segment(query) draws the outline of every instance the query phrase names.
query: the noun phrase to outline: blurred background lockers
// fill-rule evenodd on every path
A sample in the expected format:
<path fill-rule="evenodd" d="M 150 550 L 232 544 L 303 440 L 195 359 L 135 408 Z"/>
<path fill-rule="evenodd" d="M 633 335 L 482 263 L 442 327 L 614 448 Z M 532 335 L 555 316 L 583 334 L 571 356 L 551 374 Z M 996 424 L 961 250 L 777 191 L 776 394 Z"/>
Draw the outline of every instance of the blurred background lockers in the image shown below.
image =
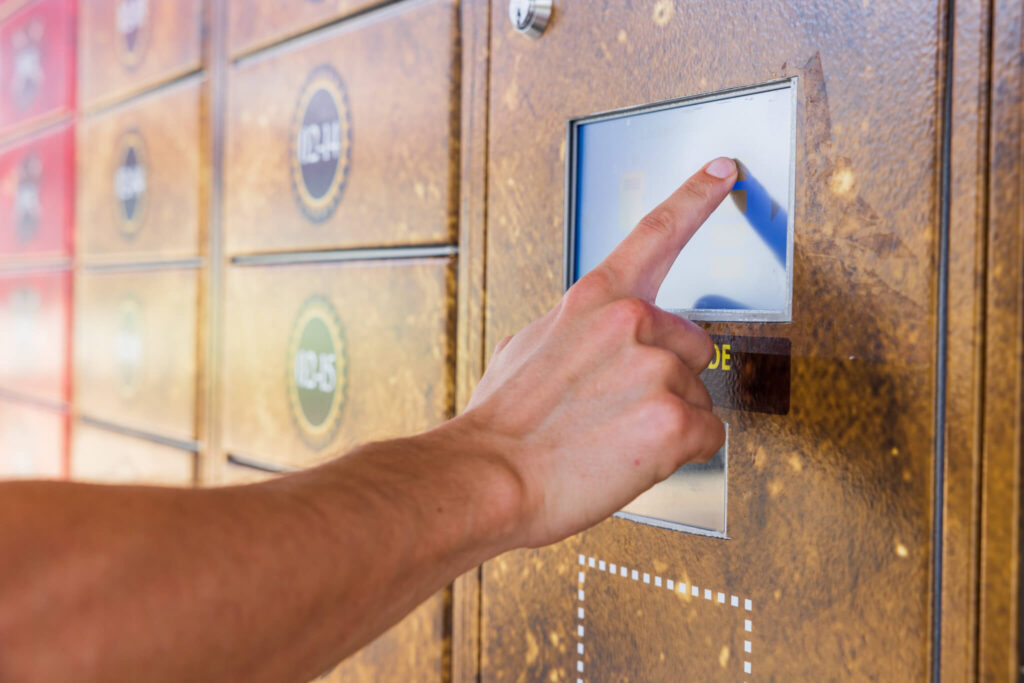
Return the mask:
<path fill-rule="evenodd" d="M 420 0 L 391 4 L 361 0 L 292 3 L 206 2 L 199 0 L 2 0 L 0 12 L 0 478 L 45 478 L 189 486 L 250 482 L 320 462 L 358 443 L 424 430 L 454 414 L 454 336 L 458 87 L 458 9 L 453 0 Z M 332 680 L 445 680 L 450 662 L 450 590 L 445 590 L 328 677 Z"/>
<path fill-rule="evenodd" d="M 714 679 L 735 680 L 752 659 L 754 679 L 923 680 L 940 665 L 943 680 L 1013 680 L 1019 672 L 1022 235 L 1024 13 L 1019 0 L 825 3 L 791 0 L 755 4 L 660 0 L 607 3 L 560 0 L 545 35 L 530 41 L 509 24 L 509 0 L 0 0 L 0 476 L 207 486 L 256 481 L 322 461 L 357 443 L 427 429 L 463 406 L 493 344 L 557 301 L 561 288 L 565 121 L 576 116 L 782 78 L 799 78 L 794 321 L 786 326 L 711 325 L 716 334 L 787 336 L 793 343 L 793 411 L 786 418 L 722 410 L 730 425 L 730 541 L 712 541 L 612 519 L 553 548 L 508 554 L 463 577 L 327 678 L 331 680 L 586 680 L 659 678 L 643 667 L 700 667 Z M 752 596 L 754 626 L 688 602 L 651 601 L 650 585 L 602 582 L 601 565 L 625 552 L 633 562 Z M 576 611 L 578 559 L 590 554 L 587 600 L 615 618 L 587 621 L 586 654 Z M 948 322 L 938 324 L 940 271 L 949 286 Z M 947 402 L 934 402 L 942 362 Z M 948 266 L 941 263 L 941 235 L 949 240 Z M 892 164 L 894 140 L 906 162 Z"/>

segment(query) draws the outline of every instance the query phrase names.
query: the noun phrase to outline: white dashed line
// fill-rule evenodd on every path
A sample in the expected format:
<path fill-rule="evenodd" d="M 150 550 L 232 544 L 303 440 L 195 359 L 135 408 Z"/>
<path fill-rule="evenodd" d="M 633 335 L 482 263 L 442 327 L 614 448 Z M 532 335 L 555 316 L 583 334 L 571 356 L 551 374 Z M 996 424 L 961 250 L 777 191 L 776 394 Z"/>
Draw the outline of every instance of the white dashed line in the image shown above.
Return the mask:
<path fill-rule="evenodd" d="M 585 568 L 596 568 L 603 573 L 606 569 L 611 576 L 625 578 L 648 585 L 652 585 L 652 575 L 614 563 L 607 563 L 594 557 L 589 557 L 581 554 L 578 558 L 578 564 Z M 584 617 L 584 609 L 582 605 L 585 599 L 583 587 L 586 581 L 586 572 L 581 570 L 578 574 L 577 607 L 577 637 L 578 635 L 576 669 L 581 676 L 576 679 L 577 683 L 584 683 L 582 676 L 584 669 L 584 655 L 585 649 L 583 641 L 585 631 L 583 623 Z M 752 600 L 706 588 L 703 594 L 704 600 L 712 604 L 727 605 L 738 609 L 742 598 L 744 611 L 752 613 Z M 666 588 L 668 591 L 686 596 L 688 586 L 685 582 L 664 579 L 659 575 L 653 575 L 653 586 Z M 746 675 L 750 676 L 752 668 L 750 657 L 752 650 L 752 641 L 748 639 L 743 641 L 743 648 L 747 658 L 743 662 L 743 670 Z M 699 586 L 689 585 L 690 596 L 699 598 L 701 594 Z M 752 620 L 747 617 L 744 621 L 744 632 L 748 634 L 752 633 Z"/>

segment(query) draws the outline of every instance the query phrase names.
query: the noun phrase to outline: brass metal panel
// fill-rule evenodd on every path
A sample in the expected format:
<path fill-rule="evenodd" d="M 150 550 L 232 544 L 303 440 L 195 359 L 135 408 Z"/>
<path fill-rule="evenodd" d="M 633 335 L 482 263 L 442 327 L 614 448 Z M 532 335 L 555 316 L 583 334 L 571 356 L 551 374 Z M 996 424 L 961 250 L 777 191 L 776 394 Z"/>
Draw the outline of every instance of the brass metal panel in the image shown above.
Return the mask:
<path fill-rule="evenodd" d="M 1021 588 L 1022 444 L 1024 440 L 1024 246 L 1024 61 L 1024 4 L 999 0 L 993 3 L 989 159 L 988 240 L 986 283 L 984 422 L 979 615 L 978 671 L 980 681 L 1018 681 L 1021 673 Z"/>
<path fill-rule="evenodd" d="M 203 185 L 206 174 L 201 166 L 201 81 L 190 80 L 82 120 L 77 130 L 77 250 L 82 262 L 146 260 L 196 257 L 199 251 Z"/>
<path fill-rule="evenodd" d="M 457 12 L 451 0 L 406 3 L 376 12 L 317 36 L 239 63 L 230 76 L 225 151 L 225 243 L 228 254 L 259 252 L 452 242 L 454 235 L 457 171 Z M 299 154 L 310 120 L 315 130 L 318 118 L 310 113 L 319 96 L 331 114 L 322 137 L 334 141 L 331 149 L 322 149 L 319 165 L 300 165 Z"/>
<path fill-rule="evenodd" d="M 330 0 L 284 4 L 274 0 L 228 0 L 228 47 L 230 55 L 237 55 L 279 41 L 329 22 L 369 8 L 381 3 L 385 0 Z"/>
<path fill-rule="evenodd" d="M 395 681 L 447 681 L 443 674 L 444 651 L 446 647 L 444 615 L 447 606 L 444 590 L 427 600 L 403 620 L 360 651 L 347 659 L 325 675 L 316 679 L 333 683 Z M 243 485 L 263 482 L 280 475 L 246 466 L 225 463 L 222 485 Z"/>
<path fill-rule="evenodd" d="M 468 402 L 484 370 L 484 299 L 486 239 L 485 228 L 486 204 L 488 60 L 489 54 L 490 5 L 488 1 L 460 2 L 462 54 L 461 70 L 460 181 L 457 340 L 456 367 L 456 412 L 461 411 Z M 476 568 L 456 579 L 452 587 L 451 680 L 456 683 L 476 683 L 479 679 L 480 623 L 480 569 Z"/>
<path fill-rule="evenodd" d="M 85 415 L 119 425 L 177 439 L 192 440 L 195 436 L 198 271 L 193 269 L 169 269 L 165 270 L 113 272 L 81 272 L 76 279 L 74 357 L 74 391 L 77 411 Z"/>
<path fill-rule="evenodd" d="M 447 681 L 445 674 L 445 613 L 448 608 L 446 591 L 441 591 L 424 602 L 403 620 L 373 642 L 343 662 L 327 676 L 317 680 L 325 680 L 331 683 L 350 683 L 354 681 L 369 683 L 386 682 L 396 683 L 410 681 Z"/>
<path fill-rule="evenodd" d="M 0 479 L 25 478 L 63 478 L 66 471 L 68 427 L 68 416 L 62 412 L 10 400 L 0 399 Z"/>
<path fill-rule="evenodd" d="M 983 373 L 984 369 L 984 293 L 985 218 L 987 163 L 986 137 L 987 97 L 979 97 L 987 88 L 989 50 L 988 29 L 991 11 L 987 2 L 968 1 L 955 3 L 955 34 L 953 40 L 953 97 L 950 127 L 951 179 L 948 286 L 948 326 L 946 360 L 946 447 L 943 507 L 940 665 L 943 681 L 974 681 L 977 674 L 978 547 Z"/>
<path fill-rule="evenodd" d="M 798 80 L 793 323 L 789 324 L 712 324 L 714 334 L 789 338 L 793 344 L 791 409 L 783 416 L 717 409 L 730 427 L 729 540 L 705 538 L 614 519 L 552 548 L 511 553 L 483 567 L 482 680 L 745 680 L 748 664 L 751 678 L 782 680 L 925 680 L 930 670 L 930 595 L 936 322 L 936 246 L 938 242 L 938 120 L 941 13 L 898 2 L 827 6 L 802 2 L 749 5 L 659 1 L 639 4 L 562 3 L 543 37 L 534 42 L 512 32 L 502 1 L 492 3 L 488 195 L 487 347 L 555 305 L 562 292 L 565 143 L 566 120 L 574 116 L 797 76 Z M 608 570 L 613 562 L 630 570 L 626 579 Z"/>
<path fill-rule="evenodd" d="M 201 63 L 202 0 L 88 0 L 79 3 L 78 61 L 79 97 L 82 108 L 87 109 L 119 99 L 199 68 Z"/>
<path fill-rule="evenodd" d="M 441 422 L 450 415 L 453 400 L 452 355 L 454 277 L 452 261 L 440 258 L 403 261 L 373 261 L 305 266 L 233 267 L 226 274 L 223 429 L 222 440 L 224 451 L 296 467 L 312 465 L 341 454 L 360 443 L 412 434 Z M 323 342 L 305 342 L 306 329 L 321 331 Z M 314 368 L 295 364 L 312 353 Z M 310 370 L 308 377 L 295 378 L 302 369 Z"/>
<path fill-rule="evenodd" d="M 69 398 L 69 358 L 71 314 L 71 275 L 69 271 L 55 270 L 51 271 L 0 274 L 0 388 L 12 393 L 54 403 L 65 403 Z"/>
<path fill-rule="evenodd" d="M 71 479 L 78 481 L 114 484 L 141 484 L 188 487 L 194 485 L 195 453 L 78 422 L 73 424 L 70 469 Z"/>

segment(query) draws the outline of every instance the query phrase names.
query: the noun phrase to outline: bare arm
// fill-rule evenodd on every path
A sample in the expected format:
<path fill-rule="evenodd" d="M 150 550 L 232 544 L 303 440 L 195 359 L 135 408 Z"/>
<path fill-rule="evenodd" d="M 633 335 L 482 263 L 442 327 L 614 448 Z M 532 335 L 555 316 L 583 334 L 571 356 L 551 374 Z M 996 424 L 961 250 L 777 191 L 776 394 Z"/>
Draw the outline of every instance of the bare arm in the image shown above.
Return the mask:
<path fill-rule="evenodd" d="M 602 265 L 579 282 L 554 309 L 500 346 L 466 413 L 436 429 L 414 437 L 368 445 L 320 467 L 263 484 L 220 489 L 188 490 L 33 482 L 0 484 L 0 681 L 196 680 L 301 681 L 314 677 L 366 643 L 460 573 L 505 550 L 554 542 L 598 522 L 686 462 L 709 458 L 725 437 L 697 374 L 710 359 L 710 340 L 697 326 L 660 311 L 650 303 L 679 250 L 733 185 L 735 167 L 724 163 L 722 178 L 702 170 L 646 218 Z"/>

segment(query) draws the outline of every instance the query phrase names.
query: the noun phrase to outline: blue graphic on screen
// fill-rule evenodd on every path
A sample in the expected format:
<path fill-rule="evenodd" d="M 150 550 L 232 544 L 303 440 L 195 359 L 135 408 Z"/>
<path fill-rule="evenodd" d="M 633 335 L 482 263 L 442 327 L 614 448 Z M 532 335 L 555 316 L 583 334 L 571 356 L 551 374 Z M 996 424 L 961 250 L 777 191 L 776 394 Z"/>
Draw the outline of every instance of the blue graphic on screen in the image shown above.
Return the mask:
<path fill-rule="evenodd" d="M 740 161 L 740 174 L 730 198 L 720 206 L 686 246 L 666 278 L 656 302 L 661 308 L 686 313 L 692 318 L 729 319 L 729 311 L 773 319 L 786 319 L 790 313 L 791 282 L 788 273 L 792 231 L 787 213 L 792 161 L 792 85 L 786 84 L 777 89 L 586 123 L 578 125 L 576 141 L 575 273 L 577 278 L 602 261 L 638 221 L 706 162 L 717 156 L 730 156 Z"/>

